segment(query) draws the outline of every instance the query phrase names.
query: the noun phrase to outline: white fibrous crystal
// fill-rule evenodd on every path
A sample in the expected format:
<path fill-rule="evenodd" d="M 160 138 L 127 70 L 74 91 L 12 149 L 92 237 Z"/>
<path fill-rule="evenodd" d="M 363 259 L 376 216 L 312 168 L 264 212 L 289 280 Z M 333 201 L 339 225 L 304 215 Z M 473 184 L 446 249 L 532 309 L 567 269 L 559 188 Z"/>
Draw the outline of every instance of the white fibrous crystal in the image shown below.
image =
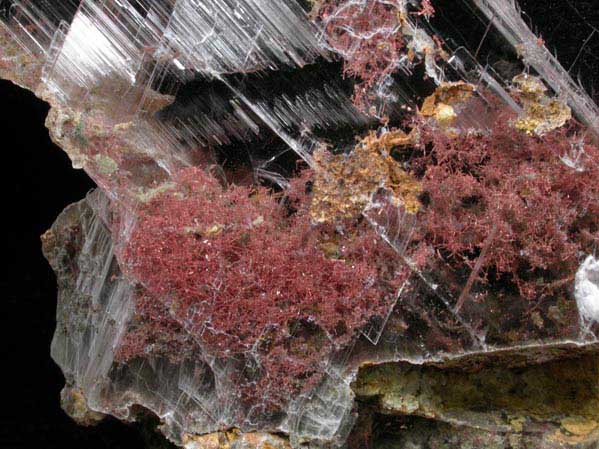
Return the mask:
<path fill-rule="evenodd" d="M 594 256 L 590 255 L 585 259 L 576 273 L 575 282 L 574 293 L 580 314 L 583 319 L 588 322 L 599 322 L 599 261 Z"/>
<path fill-rule="evenodd" d="M 553 385 L 565 354 L 583 364 L 596 365 L 596 324 L 599 319 L 599 262 L 593 255 L 599 238 L 599 162 L 597 105 L 530 29 L 513 0 L 476 0 L 452 3 L 427 0 L 90 0 L 55 2 L 11 1 L 0 23 L 0 76 L 29 89 L 52 105 L 47 120 L 50 136 L 99 186 L 87 198 L 65 210 L 44 237 L 44 251 L 56 273 L 60 288 L 52 356 L 64 372 L 63 408 L 79 422 L 91 425 L 109 414 L 127 422 L 157 416 L 160 431 L 177 446 L 196 449 L 423 447 L 479 447 L 482 440 L 502 446 L 553 449 L 563 442 L 597 443 L 599 397 L 577 394 L 586 380 L 574 383 L 572 395 L 563 398 Z M 479 27 L 483 21 L 482 35 L 473 38 L 459 30 Z"/>
<path fill-rule="evenodd" d="M 302 66 L 313 61 L 317 57 L 327 54 L 319 47 L 315 36 L 316 28 L 305 19 L 305 13 L 295 0 L 276 2 L 261 0 L 226 1 L 214 0 L 205 1 L 189 0 L 181 0 L 176 2 L 170 21 L 165 31 L 165 45 L 177 53 L 176 64 L 180 66 L 211 74 L 244 72 L 259 69 L 272 69 L 282 64 Z"/>

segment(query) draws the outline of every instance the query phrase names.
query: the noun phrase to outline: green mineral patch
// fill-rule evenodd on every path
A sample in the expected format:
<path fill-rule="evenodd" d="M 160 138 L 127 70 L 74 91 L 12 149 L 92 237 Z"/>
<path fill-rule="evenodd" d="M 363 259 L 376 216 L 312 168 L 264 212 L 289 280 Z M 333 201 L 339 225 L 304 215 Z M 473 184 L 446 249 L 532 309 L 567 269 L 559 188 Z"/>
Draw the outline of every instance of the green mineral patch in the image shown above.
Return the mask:
<path fill-rule="evenodd" d="M 450 368 L 393 363 L 363 367 L 352 387 L 358 397 L 378 401 L 380 413 L 394 415 L 414 415 L 449 423 L 502 432 L 523 432 L 542 425 L 548 425 L 571 435 L 582 436 L 590 434 L 599 426 L 599 357 L 595 355 L 585 355 L 581 357 L 513 368 L 496 366 L 465 370 L 454 367 Z"/>
<path fill-rule="evenodd" d="M 140 188 L 137 196 L 138 200 L 144 203 L 150 202 L 154 198 L 159 195 L 175 189 L 176 185 L 170 182 L 166 182 L 154 188 Z"/>
<path fill-rule="evenodd" d="M 103 174 L 110 175 L 118 170 L 118 166 L 117 162 L 108 156 L 101 154 L 97 154 L 94 158 L 97 165 L 99 171 Z"/>

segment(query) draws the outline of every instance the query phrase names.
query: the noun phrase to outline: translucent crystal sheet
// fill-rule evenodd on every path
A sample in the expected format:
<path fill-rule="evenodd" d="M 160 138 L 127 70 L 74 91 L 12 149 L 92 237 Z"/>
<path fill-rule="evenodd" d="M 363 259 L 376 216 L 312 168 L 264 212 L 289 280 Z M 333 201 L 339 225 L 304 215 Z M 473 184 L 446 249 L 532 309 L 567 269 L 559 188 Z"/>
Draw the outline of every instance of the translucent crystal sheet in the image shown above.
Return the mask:
<path fill-rule="evenodd" d="M 47 82 L 56 91 L 69 100 L 76 100 L 70 96 L 85 94 L 98 87 L 107 79 L 120 80 L 127 85 L 133 86 L 143 69 L 142 64 L 147 53 L 153 52 L 162 36 L 163 28 L 168 18 L 169 5 L 161 5 L 144 8 L 137 3 L 124 3 L 112 1 L 102 2 L 86 0 L 81 5 L 68 30 L 61 29 L 62 36 L 56 36 L 62 44 L 54 57 L 48 61 L 49 66 L 46 70 Z"/>
<path fill-rule="evenodd" d="M 66 0 L 58 3 L 47 1 L 36 2 L 29 0 L 5 2 L 5 9 L 2 14 L 6 21 L 3 25 L 8 29 L 21 46 L 25 50 L 44 58 L 50 48 L 56 32 L 61 25 L 70 23 L 77 9 L 79 1 L 75 0 Z"/>
<path fill-rule="evenodd" d="M 113 367 L 115 350 L 118 346 L 133 311 L 132 286 L 121 276 L 114 256 L 112 238 L 101 217 L 107 212 L 108 203 L 107 198 L 96 191 L 84 205 L 74 205 L 63 214 L 63 220 L 68 222 L 68 216 L 80 212 L 81 240 L 81 251 L 74 262 L 80 267 L 80 272 L 74 281 L 72 297 L 63 297 L 59 302 L 57 315 L 64 324 L 55 334 L 52 343 L 52 356 L 63 369 L 66 377 L 78 388 L 85 392 L 90 407 L 98 411 L 105 410 L 102 393 L 106 386 L 109 372 Z M 85 327 L 77 327 L 76 320 L 87 323 Z M 57 224 L 57 228 L 62 224 L 60 219 Z"/>
<path fill-rule="evenodd" d="M 259 69 L 273 69 L 280 65 L 304 65 L 323 54 L 315 38 L 315 28 L 307 21 L 304 11 L 294 0 L 285 2 L 272 2 L 263 0 L 227 1 L 209 0 L 211 1 L 178 0 L 165 34 L 166 39 L 159 51 L 174 51 L 177 55 L 174 61 L 177 66 L 211 74 L 247 72 Z"/>

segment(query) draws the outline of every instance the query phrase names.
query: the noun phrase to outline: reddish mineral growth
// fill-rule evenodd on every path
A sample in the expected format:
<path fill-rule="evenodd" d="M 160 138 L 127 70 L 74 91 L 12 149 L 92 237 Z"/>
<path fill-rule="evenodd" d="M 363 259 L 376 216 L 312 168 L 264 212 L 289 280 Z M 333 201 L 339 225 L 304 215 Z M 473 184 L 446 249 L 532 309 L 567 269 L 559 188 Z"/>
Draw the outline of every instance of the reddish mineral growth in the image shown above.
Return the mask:
<path fill-rule="evenodd" d="M 310 2 L 247 0 L 80 0 L 59 4 L 13 1 L 0 25 L 0 75 L 32 90 L 52 106 L 47 122 L 52 137 L 99 186 L 88 198 L 66 210 L 44 237 L 44 250 L 59 277 L 61 289 L 52 355 L 65 373 L 64 409 L 86 425 L 108 414 L 129 421 L 156 414 L 163 435 L 184 448 L 365 448 L 378 438 L 395 437 L 399 448 L 415 447 L 391 428 L 457 444 L 457 448 L 478 447 L 476 442 L 527 438 L 525 447 L 553 448 L 555 441 L 598 441 L 599 415 L 592 411 L 573 416 L 570 398 L 545 408 L 518 399 L 483 410 L 458 394 L 463 382 L 479 382 L 472 371 L 516 368 L 596 351 L 599 310 L 599 262 L 595 257 L 599 234 L 599 153 L 594 117 L 597 107 L 555 60 L 536 60 L 530 46 L 544 46 L 514 12 L 511 0 L 445 2 L 428 0 L 326 0 Z M 476 43 L 447 25 L 447 18 L 469 15 L 474 8 L 491 18 Z M 457 400 L 431 390 L 446 368 L 468 373 L 452 384 Z M 497 62 L 485 67 L 470 53 Z M 599 398 L 587 399 L 591 411 Z"/>

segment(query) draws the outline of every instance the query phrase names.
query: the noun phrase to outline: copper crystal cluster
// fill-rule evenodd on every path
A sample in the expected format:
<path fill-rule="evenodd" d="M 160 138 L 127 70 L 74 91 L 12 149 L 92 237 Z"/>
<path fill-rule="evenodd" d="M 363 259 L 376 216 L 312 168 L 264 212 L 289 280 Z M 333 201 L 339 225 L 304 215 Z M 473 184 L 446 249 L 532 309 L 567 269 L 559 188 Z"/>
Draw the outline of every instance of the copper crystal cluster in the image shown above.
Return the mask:
<path fill-rule="evenodd" d="M 93 424 L 109 414 L 127 422 L 154 415 L 165 438 L 185 449 L 350 448 L 529 448 L 595 447 L 599 442 L 599 258 L 599 108 L 532 31 L 513 0 L 438 0 L 87 0 L 39 1 L 8 1 L 0 27 L 0 76 L 31 90 L 52 106 L 46 122 L 52 138 L 99 186 L 88 197 L 66 209 L 42 238 L 44 251 L 59 280 L 58 317 L 51 353 L 66 377 L 62 406 L 78 423 Z M 438 16 L 449 17 L 461 6 L 486 23 L 479 46 L 459 40 Z M 482 52 L 503 58 L 494 66 L 483 62 Z M 569 383 L 569 393 L 559 391 L 561 380 Z"/>

